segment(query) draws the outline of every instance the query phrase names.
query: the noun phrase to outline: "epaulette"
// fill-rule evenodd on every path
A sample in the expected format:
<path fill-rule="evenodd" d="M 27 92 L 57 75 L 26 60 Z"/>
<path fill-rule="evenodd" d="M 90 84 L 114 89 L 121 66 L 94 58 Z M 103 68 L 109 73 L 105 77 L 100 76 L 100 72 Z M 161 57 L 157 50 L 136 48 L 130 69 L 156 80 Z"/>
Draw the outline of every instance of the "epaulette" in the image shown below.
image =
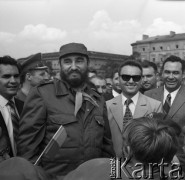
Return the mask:
<path fill-rule="evenodd" d="M 53 80 L 51 80 L 46 82 L 42 82 L 37 86 L 39 87 L 50 84 L 53 84 Z"/>
<path fill-rule="evenodd" d="M 97 89 L 91 87 L 91 91 L 92 90 L 94 95 L 97 96 L 101 96 L 101 93 L 98 92 Z"/>

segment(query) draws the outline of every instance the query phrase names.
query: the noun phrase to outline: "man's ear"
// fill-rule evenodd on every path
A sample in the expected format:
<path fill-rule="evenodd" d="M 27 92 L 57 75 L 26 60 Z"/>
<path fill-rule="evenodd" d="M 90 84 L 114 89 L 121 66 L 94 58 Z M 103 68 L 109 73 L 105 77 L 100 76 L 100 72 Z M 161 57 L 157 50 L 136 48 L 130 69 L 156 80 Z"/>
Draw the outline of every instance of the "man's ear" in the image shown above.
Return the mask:
<path fill-rule="evenodd" d="M 29 82 L 31 79 L 31 73 L 26 73 L 26 75 L 25 80 L 26 78 Z"/>

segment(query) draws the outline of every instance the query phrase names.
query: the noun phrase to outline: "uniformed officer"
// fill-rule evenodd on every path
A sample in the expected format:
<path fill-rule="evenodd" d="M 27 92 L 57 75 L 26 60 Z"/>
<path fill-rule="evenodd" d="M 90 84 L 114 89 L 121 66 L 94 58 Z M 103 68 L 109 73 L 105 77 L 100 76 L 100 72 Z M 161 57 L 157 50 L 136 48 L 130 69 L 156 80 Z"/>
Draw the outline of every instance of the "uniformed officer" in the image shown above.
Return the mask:
<path fill-rule="evenodd" d="M 48 81 L 49 80 L 47 75 L 47 71 L 45 71 L 49 68 L 45 65 L 44 64 L 42 60 L 42 55 L 41 53 L 37 53 L 37 54 L 31 56 L 26 60 L 22 63 L 21 68 L 22 66 L 21 79 L 21 87 L 19 91 L 18 92 L 16 97 L 24 102 L 31 88 L 34 87 L 44 81 Z"/>

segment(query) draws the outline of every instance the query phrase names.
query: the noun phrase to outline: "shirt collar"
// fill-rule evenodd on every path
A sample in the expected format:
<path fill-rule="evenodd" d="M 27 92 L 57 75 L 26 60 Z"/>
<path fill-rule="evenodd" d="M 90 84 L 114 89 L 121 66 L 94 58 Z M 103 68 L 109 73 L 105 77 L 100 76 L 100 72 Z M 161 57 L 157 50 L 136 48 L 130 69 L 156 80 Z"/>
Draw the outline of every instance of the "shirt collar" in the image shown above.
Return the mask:
<path fill-rule="evenodd" d="M 0 105 L 1 107 L 5 107 L 7 105 L 8 101 L 8 100 L 1 95 L 0 96 Z"/>
<path fill-rule="evenodd" d="M 115 97 L 119 95 L 121 95 L 113 89 L 112 90 L 112 95 Z"/>
<path fill-rule="evenodd" d="M 164 85 L 164 97 L 165 97 L 170 93 L 171 95 L 171 96 L 175 97 L 181 87 L 181 86 L 176 90 L 172 92 L 171 93 L 169 91 L 168 93 L 168 91 L 165 87 Z"/>
<path fill-rule="evenodd" d="M 134 105 L 136 106 L 139 96 L 139 92 L 135 94 L 131 99 L 132 100 Z M 125 102 L 127 99 L 123 94 L 122 92 L 122 102 L 124 106 Z"/>

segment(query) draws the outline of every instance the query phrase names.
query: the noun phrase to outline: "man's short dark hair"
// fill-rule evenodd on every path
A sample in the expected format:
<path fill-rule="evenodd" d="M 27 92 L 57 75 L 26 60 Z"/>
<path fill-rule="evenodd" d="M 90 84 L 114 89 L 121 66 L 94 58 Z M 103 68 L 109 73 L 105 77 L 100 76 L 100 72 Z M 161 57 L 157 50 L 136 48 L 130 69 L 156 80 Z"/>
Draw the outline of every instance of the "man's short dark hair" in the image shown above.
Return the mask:
<path fill-rule="evenodd" d="M 116 73 L 118 73 L 118 67 L 117 67 L 113 69 L 111 74 L 109 75 L 106 76 L 112 79 L 113 79 Z"/>
<path fill-rule="evenodd" d="M 33 75 L 34 75 L 34 74 L 36 70 L 30 69 L 31 70 L 27 69 L 29 70 L 23 71 L 21 72 L 20 77 L 20 84 L 23 84 L 25 82 L 27 73 L 29 73 Z"/>
<path fill-rule="evenodd" d="M 94 75 L 89 78 L 90 81 L 93 79 L 105 80 L 106 83 L 106 81 L 102 76 L 98 75 Z"/>
<path fill-rule="evenodd" d="M 119 67 L 118 72 L 119 76 L 121 72 L 121 69 L 125 66 L 129 66 L 138 67 L 141 71 L 141 75 L 142 73 L 142 67 L 139 62 L 132 60 L 127 60 Z"/>
<path fill-rule="evenodd" d="M 165 60 L 163 63 L 162 67 L 162 71 L 164 69 L 164 65 L 168 62 L 177 62 L 181 63 L 182 67 L 182 72 L 184 72 L 185 67 L 184 67 L 183 63 L 184 64 L 182 59 L 179 57 L 172 55 L 170 56 L 166 59 Z"/>
<path fill-rule="evenodd" d="M 0 57 L 0 66 L 1 64 L 6 65 L 10 65 L 15 66 L 18 68 L 19 74 L 20 72 L 21 71 L 20 66 L 15 59 L 10 56 L 7 55 L 7 56 Z"/>
<path fill-rule="evenodd" d="M 88 72 L 93 73 L 97 75 L 97 70 L 92 68 L 93 67 L 89 67 L 88 70 Z"/>
<path fill-rule="evenodd" d="M 157 73 L 158 69 L 157 71 L 157 65 L 153 62 L 146 60 L 144 60 L 141 64 L 142 68 L 147 68 L 152 67 L 153 68 L 155 73 Z"/>
<path fill-rule="evenodd" d="M 181 129 L 179 125 L 170 119 L 164 120 L 165 115 L 161 113 L 153 113 L 145 117 L 143 117 L 131 120 L 127 125 L 123 134 L 123 137 L 126 142 L 126 145 L 130 146 L 132 152 L 135 159 L 142 163 L 146 164 L 151 163 L 160 163 L 163 159 L 164 161 L 165 162 L 171 162 L 173 158 L 177 151 L 179 144 L 178 139 L 181 132 Z"/>

